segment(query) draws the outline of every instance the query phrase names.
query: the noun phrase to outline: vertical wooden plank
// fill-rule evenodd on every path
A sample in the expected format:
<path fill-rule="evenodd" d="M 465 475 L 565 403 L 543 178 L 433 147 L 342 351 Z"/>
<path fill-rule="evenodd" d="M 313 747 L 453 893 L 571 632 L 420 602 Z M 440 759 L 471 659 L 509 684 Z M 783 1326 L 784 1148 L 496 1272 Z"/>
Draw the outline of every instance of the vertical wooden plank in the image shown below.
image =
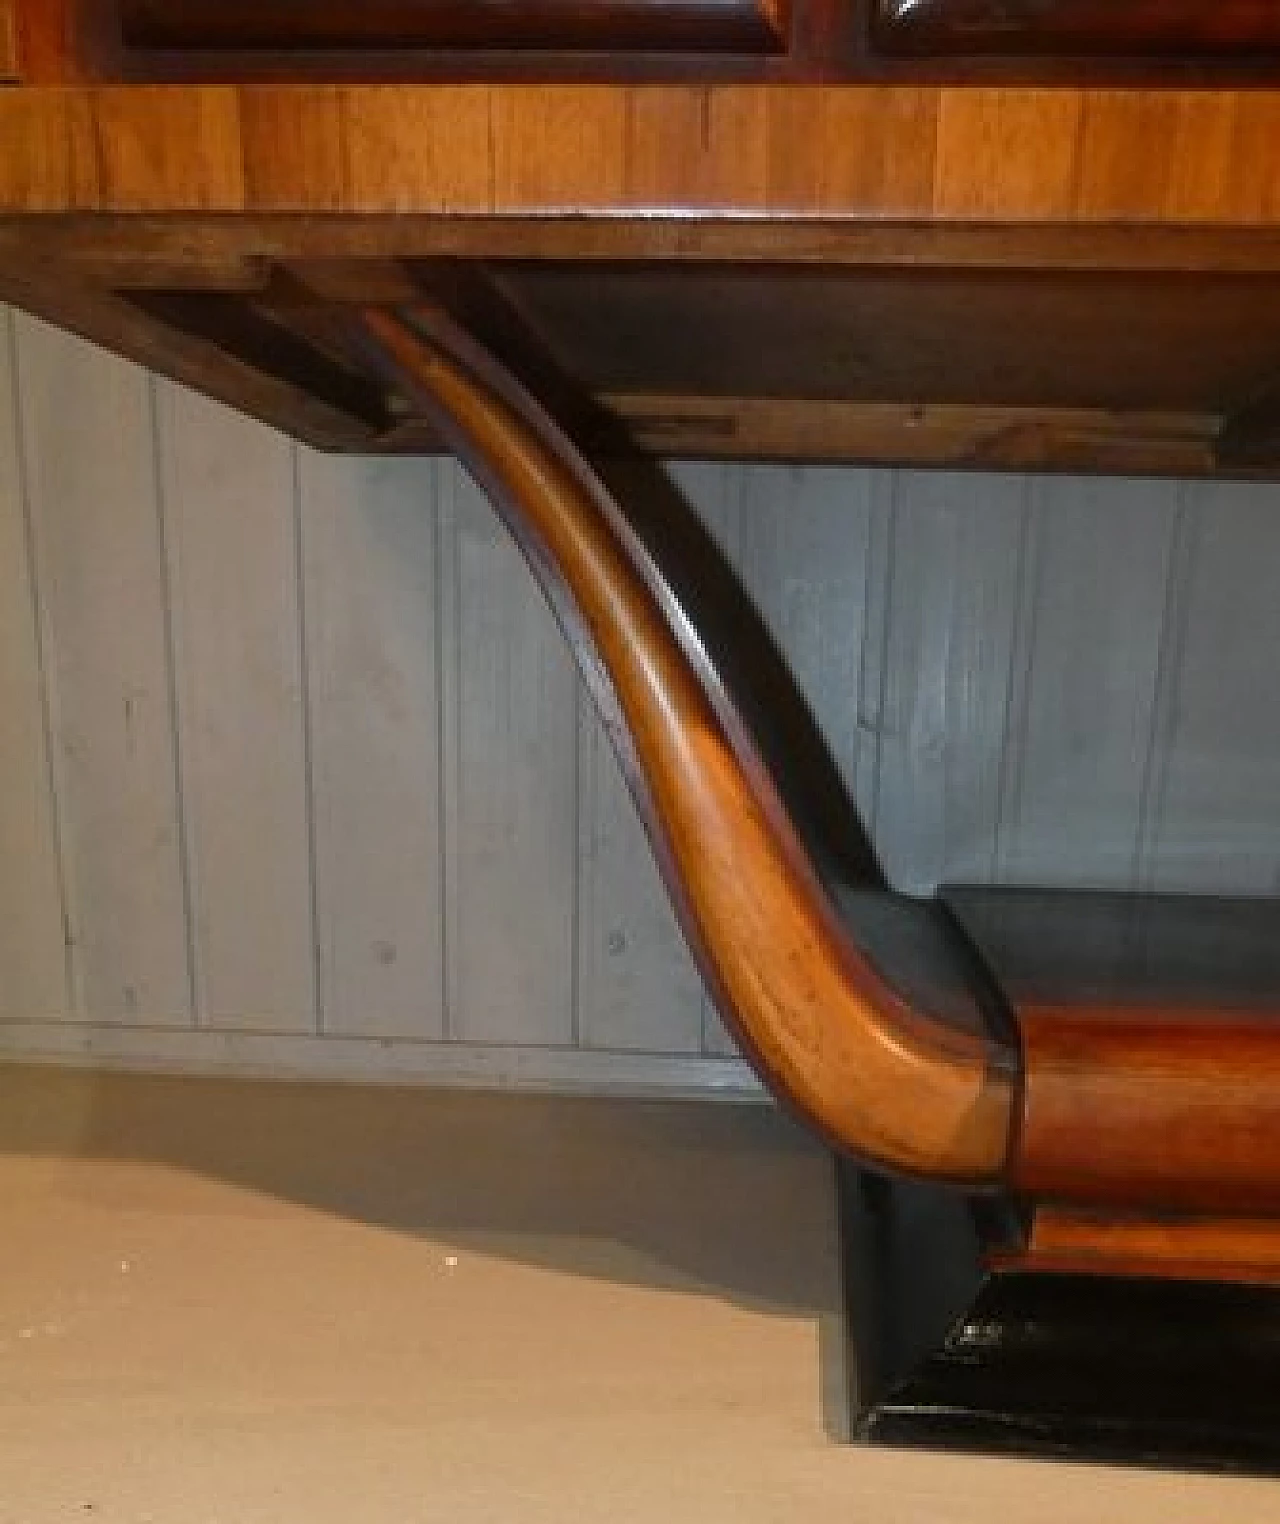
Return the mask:
<path fill-rule="evenodd" d="M 507 210 L 563 215 L 567 207 L 588 210 L 615 207 L 623 191 L 624 169 L 625 112 L 620 91 L 590 87 L 511 85 L 489 92 L 494 202 Z"/>
<path fill-rule="evenodd" d="M 1161 634 L 1179 504 L 1177 484 L 1100 479 L 1039 478 L 1031 484 L 1032 518 L 1024 605 L 1019 617 L 1017 673 L 1007 734 L 1006 785 L 1000 811 L 998 873 L 1002 881 L 1129 887 L 1136 865 L 1160 663 Z"/>
<path fill-rule="evenodd" d="M 1184 607 L 1167 631 L 1165 660 L 1176 667 L 1166 756 L 1160 762 L 1161 785 L 1144 879 L 1153 886 L 1180 890 L 1275 893 L 1280 887 L 1280 676 L 1275 657 L 1280 640 L 1280 601 L 1275 597 L 1274 570 L 1280 551 L 1280 530 L 1275 485 L 1196 485 L 1189 500 L 1191 553 Z"/>
<path fill-rule="evenodd" d="M 1084 99 L 1077 209 L 1082 217 L 1162 216 L 1173 221 L 1213 221 L 1228 205 L 1243 206 L 1255 201 L 1259 209 L 1274 201 L 1275 177 L 1266 171 L 1267 157 L 1258 158 L 1259 130 L 1274 129 L 1274 110 L 1266 109 L 1267 93 L 1259 93 L 1260 111 L 1248 94 L 1201 91 L 1110 90 L 1090 92 Z M 1162 145 L 1159 155 L 1148 151 L 1153 142 Z"/>
<path fill-rule="evenodd" d="M 96 208 L 100 191 L 98 169 L 94 159 L 92 118 L 87 96 L 73 91 L 19 89 L 0 92 L 0 209 L 19 212 Z"/>
<path fill-rule="evenodd" d="M 1082 96 L 1076 91 L 957 87 L 941 91 L 933 210 L 941 217 L 999 216 L 1003 220 L 1066 217 L 1074 211 Z"/>
<path fill-rule="evenodd" d="M 160 454 L 174 630 L 177 702 L 194 927 L 197 1003 L 201 1023 L 259 1030 L 311 1030 L 316 1007 L 295 493 L 292 447 L 281 435 L 176 386 L 164 384 L 159 394 Z"/>
<path fill-rule="evenodd" d="M 0 0 L 0 81 L 14 81 L 21 77 L 17 15 L 17 0 Z"/>
<path fill-rule="evenodd" d="M 644 85 L 627 90 L 623 151 L 625 203 L 633 210 L 669 211 L 674 199 L 687 211 L 728 209 L 765 206 L 770 177 L 768 142 L 768 89 L 743 88 L 730 90 Z"/>
<path fill-rule="evenodd" d="M 76 1012 L 96 1021 L 189 1022 L 191 1010 L 183 867 L 181 857 L 163 557 L 156 497 L 154 449 L 148 379 L 141 371 L 32 320 L 19 320 L 18 345 L 24 458 L 27 463 L 36 575 L 50 692 Z"/>
<path fill-rule="evenodd" d="M 878 779 L 872 832 L 891 880 L 907 890 L 929 892 L 945 879 L 972 881 L 989 875 L 994 854 L 1014 631 L 1026 513 L 1026 488 L 1022 478 L 900 473 L 894 507 Z"/>
<path fill-rule="evenodd" d="M 341 93 L 337 86 L 297 86 L 285 92 L 271 87 L 244 86 L 240 91 L 240 125 L 243 147 L 245 205 L 249 208 L 269 207 L 276 211 L 299 210 L 334 213 L 343 210 L 348 189 L 344 151 L 344 125 Z"/>
<path fill-rule="evenodd" d="M 313 772 L 317 902 L 327 1034 L 437 1038 L 443 1034 L 443 919 L 437 573 L 437 463 L 328 456 L 303 450 L 300 470 Z"/>
<path fill-rule="evenodd" d="M 134 86 L 102 89 L 94 95 L 95 158 L 104 203 L 118 211 L 243 211 L 245 202 L 238 91 L 228 86 L 170 88 Z"/>
<path fill-rule="evenodd" d="M 345 88 L 340 94 L 345 209 L 356 212 L 441 211 L 482 214 L 494 207 L 494 174 L 490 87 L 478 85 L 425 89 Z M 274 174 L 259 201 L 264 205 L 278 193 Z"/>
<path fill-rule="evenodd" d="M 42 651 L 36 625 L 17 423 L 16 336 L 12 313 L 0 307 L 0 779 L 0 1017 L 56 1017 L 68 1014 L 68 987 L 57 829 L 52 792 Z"/>
<path fill-rule="evenodd" d="M 582 788 L 579 827 L 580 918 L 578 939 L 581 1042 L 588 1047 L 668 1053 L 697 1053 L 701 1050 L 704 997 L 702 984 L 665 890 L 627 785 L 588 695 L 582 694 L 580 769 Z M 690 465 L 680 469 L 680 492 L 696 501 L 713 500 L 722 486 L 726 467 Z M 630 491 L 644 491 L 642 472 Z"/>
<path fill-rule="evenodd" d="M 444 692 L 449 1036 L 469 1041 L 564 1045 L 575 1042 L 577 742 L 577 689 L 573 663 L 561 634 L 518 550 L 481 492 L 457 467 L 444 472 L 441 577 L 445 619 Z"/>

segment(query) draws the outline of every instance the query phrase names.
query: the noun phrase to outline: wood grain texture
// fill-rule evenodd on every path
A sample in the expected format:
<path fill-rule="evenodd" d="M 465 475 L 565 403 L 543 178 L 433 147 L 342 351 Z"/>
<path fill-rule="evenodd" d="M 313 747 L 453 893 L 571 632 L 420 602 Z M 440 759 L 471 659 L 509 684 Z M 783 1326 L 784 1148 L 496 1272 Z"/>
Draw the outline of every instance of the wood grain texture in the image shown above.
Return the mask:
<path fill-rule="evenodd" d="M 984 1181 L 998 1177 L 1006 1158 L 1011 1102 L 1006 1057 L 991 1043 L 922 1018 L 876 975 L 841 928 L 729 700 L 681 636 L 682 620 L 656 570 L 588 469 L 532 402 L 445 328 L 429 336 L 373 311 L 365 316 L 372 343 L 438 418 L 502 508 L 580 651 L 583 670 L 629 773 L 668 882 L 705 973 L 765 1078 L 815 1125 L 841 1145 L 887 1164 L 940 1177 Z"/>
<path fill-rule="evenodd" d="M 699 461 L 673 461 L 669 469 L 672 482 L 681 496 L 691 504 L 722 562 L 743 576 L 747 575 L 744 511 L 746 492 L 743 470 Z M 699 980 L 702 991 L 701 1048 L 704 1053 L 721 1059 L 740 1054 L 740 1047 L 732 1031 L 727 1027 L 703 981 Z M 682 937 L 686 951 L 689 943 Z"/>
<path fill-rule="evenodd" d="M 501 8 L 473 6 L 459 0 L 374 0 L 357 8 L 334 1 L 303 6 L 283 0 L 228 4 L 220 0 L 121 0 L 123 40 L 132 46 L 183 49 L 215 49 L 492 48 L 773 52 L 784 42 L 787 13 L 786 0 L 541 0 Z"/>
<path fill-rule="evenodd" d="M 1030 1238 L 1023 1249 L 999 1251 L 987 1257 L 991 1268 L 1072 1274 L 1114 1275 L 1269 1284 L 1280 1282 L 1280 1226 L 1271 1218 L 1188 1216 L 1143 1217 L 1060 1207 L 1041 1207 L 1035 1211 Z"/>
<path fill-rule="evenodd" d="M 12 81 L 20 79 L 22 74 L 18 25 L 17 0 L 0 0 L 0 81 Z"/>
<path fill-rule="evenodd" d="M 1018 1009 L 1025 1068 L 1022 1113 L 1013 1178 L 1019 1190 L 1033 1197 L 1117 1206 L 1232 1213 L 1274 1213 L 1280 1206 L 1280 1055 L 1276 1012 L 1215 1009 L 1029 1004 Z"/>
<path fill-rule="evenodd" d="M 980 219 L 1001 224 L 1162 222 L 1236 228 L 1277 223 L 1277 174 L 1263 146 L 1274 116 L 1274 95 L 1247 91 L 1170 92 L 1169 109 L 1183 121 L 1169 168 L 1149 164 L 1150 130 L 1133 104 L 1158 94 L 1120 90 L 885 86 L 613 85 L 262 86 L 22 88 L 0 94 L 0 211 L 322 212 L 540 215 L 711 214 Z M 622 224 L 615 238 L 660 240 L 674 253 L 689 242 L 689 228 Z M 724 228 L 721 246 L 746 243 L 747 229 Z"/>

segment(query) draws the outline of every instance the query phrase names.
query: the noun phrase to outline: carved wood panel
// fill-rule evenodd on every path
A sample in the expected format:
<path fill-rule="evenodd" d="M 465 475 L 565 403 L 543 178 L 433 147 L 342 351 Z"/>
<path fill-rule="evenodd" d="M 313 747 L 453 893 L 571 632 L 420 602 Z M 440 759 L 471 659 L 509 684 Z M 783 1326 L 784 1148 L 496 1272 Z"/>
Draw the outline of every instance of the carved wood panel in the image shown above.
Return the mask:
<path fill-rule="evenodd" d="M 122 33 L 126 44 L 139 47 L 186 49 L 337 49 L 437 47 L 526 48 L 771 52 L 784 46 L 790 0 L 520 0 L 516 3 L 478 4 L 473 0 L 368 0 L 357 6 L 330 0 L 121 0 Z"/>
<path fill-rule="evenodd" d="M 877 0 L 872 29 L 878 46 L 884 51 L 920 55 L 1000 54 L 1141 57 L 1244 57 L 1262 51 L 1280 51 L 1280 8 L 1268 0 Z"/>

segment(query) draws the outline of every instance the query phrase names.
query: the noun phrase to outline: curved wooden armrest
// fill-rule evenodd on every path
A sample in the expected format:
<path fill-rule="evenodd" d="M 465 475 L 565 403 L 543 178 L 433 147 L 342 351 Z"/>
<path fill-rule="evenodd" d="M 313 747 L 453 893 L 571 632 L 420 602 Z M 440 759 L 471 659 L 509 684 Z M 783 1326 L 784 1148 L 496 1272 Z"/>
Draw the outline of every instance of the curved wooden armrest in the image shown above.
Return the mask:
<path fill-rule="evenodd" d="M 688 940 L 720 1009 L 768 1085 L 838 1146 L 881 1166 L 976 1186 L 999 1184 L 1007 1169 L 1018 1087 L 1017 1053 L 991 1035 L 935 1019 L 884 978 L 843 923 L 699 634 L 694 610 L 681 606 L 629 522 L 578 451 L 527 392 L 444 315 L 416 310 L 410 318 L 372 309 L 363 316 L 364 342 L 373 359 L 432 421 L 488 492 L 528 559 L 563 627 L 618 753 Z"/>

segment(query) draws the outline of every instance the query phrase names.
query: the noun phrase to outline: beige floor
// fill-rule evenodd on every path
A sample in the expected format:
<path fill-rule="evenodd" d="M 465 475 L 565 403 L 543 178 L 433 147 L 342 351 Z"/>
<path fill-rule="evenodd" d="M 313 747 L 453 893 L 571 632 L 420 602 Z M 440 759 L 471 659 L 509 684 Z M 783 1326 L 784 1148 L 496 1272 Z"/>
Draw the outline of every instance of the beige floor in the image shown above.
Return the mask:
<path fill-rule="evenodd" d="M 91 1076 L 0 1068 L 0 1524 L 93 1519 L 95 1524 L 375 1524 L 393 1521 L 819 1521 L 983 1521 L 1280 1521 L 1280 1484 L 877 1452 L 835 1444 L 841 1383 L 829 1175 L 819 1152 L 764 1108 L 585 1101 Z"/>

